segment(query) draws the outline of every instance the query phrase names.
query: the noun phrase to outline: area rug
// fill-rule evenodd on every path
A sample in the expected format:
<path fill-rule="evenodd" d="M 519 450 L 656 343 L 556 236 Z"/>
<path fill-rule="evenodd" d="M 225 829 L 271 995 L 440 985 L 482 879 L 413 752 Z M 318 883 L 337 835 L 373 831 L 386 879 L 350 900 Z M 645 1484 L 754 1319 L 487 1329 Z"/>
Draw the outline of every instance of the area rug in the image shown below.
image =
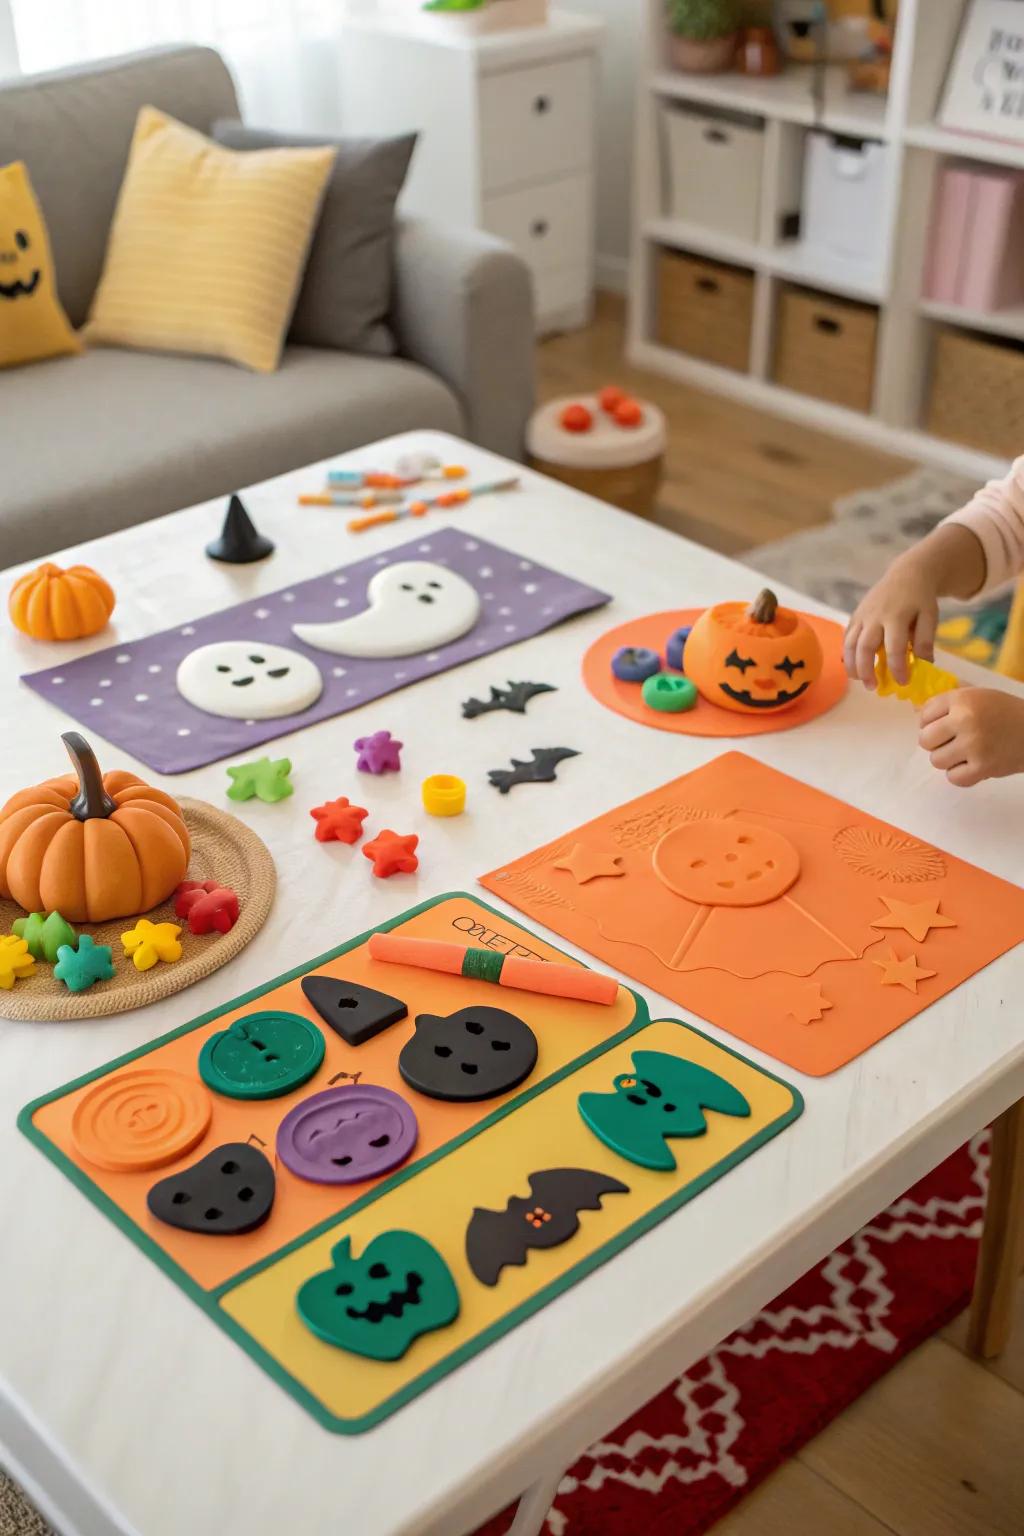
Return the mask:
<path fill-rule="evenodd" d="M 764 575 L 810 595 L 849 614 L 900 553 L 914 545 L 948 515 L 965 504 L 977 488 L 976 483 L 940 469 L 924 467 L 881 487 L 854 493 L 835 502 L 832 522 L 747 551 L 740 559 Z M 1007 622 L 1011 598 L 1007 596 L 973 603 L 943 603 L 939 643 L 947 651 L 988 667 L 994 665 Z"/>
<path fill-rule="evenodd" d="M 794 1454 L 903 1357 L 961 1312 L 970 1298 L 988 1180 L 989 1133 L 982 1132 L 638 1412 L 590 1449 L 564 1476 L 544 1530 L 550 1536 L 701 1536 L 776 1468 Z M 477 1536 L 500 1536 L 509 1529 L 511 1510 L 485 1525 Z"/>
<path fill-rule="evenodd" d="M 969 1302 L 988 1182 L 989 1132 L 979 1134 L 626 1422 L 591 1448 L 565 1475 L 544 1529 L 548 1536 L 701 1536 L 781 1463 L 788 1459 L 904 1356 L 956 1316 Z M 13 1483 L 0 1470 L 0 1536 L 53 1536 Z M 477 1536 L 503 1536 L 512 1518 L 509 1510 L 483 1527 Z"/>

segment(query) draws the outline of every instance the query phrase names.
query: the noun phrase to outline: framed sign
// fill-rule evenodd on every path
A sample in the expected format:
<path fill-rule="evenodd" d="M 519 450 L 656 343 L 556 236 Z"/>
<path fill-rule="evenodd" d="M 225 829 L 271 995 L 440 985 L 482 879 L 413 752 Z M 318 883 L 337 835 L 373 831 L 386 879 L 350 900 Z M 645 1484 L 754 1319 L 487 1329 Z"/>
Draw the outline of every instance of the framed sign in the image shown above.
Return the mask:
<path fill-rule="evenodd" d="M 1024 142 L 1024 0 L 970 0 L 952 61 L 938 118 L 941 127 Z"/>

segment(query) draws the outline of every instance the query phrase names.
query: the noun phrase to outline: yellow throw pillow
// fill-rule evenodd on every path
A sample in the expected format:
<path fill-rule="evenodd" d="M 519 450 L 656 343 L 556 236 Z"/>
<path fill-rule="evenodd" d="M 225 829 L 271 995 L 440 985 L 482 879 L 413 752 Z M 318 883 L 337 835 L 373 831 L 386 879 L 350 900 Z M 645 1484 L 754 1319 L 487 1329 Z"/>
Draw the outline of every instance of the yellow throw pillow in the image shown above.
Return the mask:
<path fill-rule="evenodd" d="M 16 162 L 0 168 L 0 368 L 81 351 L 81 346 L 59 302 L 55 286 L 53 262 L 46 225 L 24 163 Z"/>
<path fill-rule="evenodd" d="M 244 152 L 225 149 L 150 106 L 139 113 L 111 231 L 102 274 L 84 332 L 90 342 L 223 358 L 264 373 L 276 368 L 301 281 L 322 198 L 336 153 L 332 148 L 284 149 Z"/>

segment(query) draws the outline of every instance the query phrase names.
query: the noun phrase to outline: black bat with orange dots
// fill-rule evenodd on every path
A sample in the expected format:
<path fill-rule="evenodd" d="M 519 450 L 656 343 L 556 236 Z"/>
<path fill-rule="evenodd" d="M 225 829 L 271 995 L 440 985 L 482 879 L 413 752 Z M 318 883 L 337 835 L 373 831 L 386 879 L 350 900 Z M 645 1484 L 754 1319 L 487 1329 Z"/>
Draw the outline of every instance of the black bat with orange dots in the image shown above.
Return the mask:
<path fill-rule="evenodd" d="M 466 1232 L 466 1253 L 471 1271 L 484 1285 L 494 1286 L 505 1266 L 523 1266 L 531 1250 L 555 1248 L 571 1238 L 580 1229 L 579 1212 L 583 1210 L 600 1210 L 604 1195 L 629 1192 L 628 1186 L 607 1175 L 584 1169 L 563 1168 L 536 1172 L 529 1176 L 530 1197 L 512 1197 L 503 1211 L 475 1208 Z"/>

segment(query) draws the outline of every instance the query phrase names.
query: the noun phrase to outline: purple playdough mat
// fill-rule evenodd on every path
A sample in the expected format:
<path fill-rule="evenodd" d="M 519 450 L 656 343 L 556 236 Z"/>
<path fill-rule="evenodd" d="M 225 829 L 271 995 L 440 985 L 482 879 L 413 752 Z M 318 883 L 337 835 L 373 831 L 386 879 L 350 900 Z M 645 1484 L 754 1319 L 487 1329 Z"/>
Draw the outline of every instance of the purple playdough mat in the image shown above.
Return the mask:
<path fill-rule="evenodd" d="M 24 675 L 22 681 L 47 700 L 160 773 L 183 773 L 229 756 L 240 755 L 302 727 L 337 716 L 415 682 L 536 635 L 574 615 L 602 606 L 610 595 L 455 529 L 447 528 L 387 552 L 148 637 L 107 648 L 59 667 Z M 431 561 L 461 574 L 478 590 L 482 605 L 481 618 L 465 636 L 426 654 L 387 660 L 355 659 L 326 653 L 303 644 L 292 633 L 292 624 L 337 621 L 365 610 L 367 583 L 381 568 L 403 560 Z M 197 647 L 223 640 L 260 641 L 285 645 L 313 659 L 323 675 L 324 689 L 314 705 L 295 715 L 251 722 L 226 719 L 197 710 L 178 694 L 175 678 L 181 660 Z"/>

